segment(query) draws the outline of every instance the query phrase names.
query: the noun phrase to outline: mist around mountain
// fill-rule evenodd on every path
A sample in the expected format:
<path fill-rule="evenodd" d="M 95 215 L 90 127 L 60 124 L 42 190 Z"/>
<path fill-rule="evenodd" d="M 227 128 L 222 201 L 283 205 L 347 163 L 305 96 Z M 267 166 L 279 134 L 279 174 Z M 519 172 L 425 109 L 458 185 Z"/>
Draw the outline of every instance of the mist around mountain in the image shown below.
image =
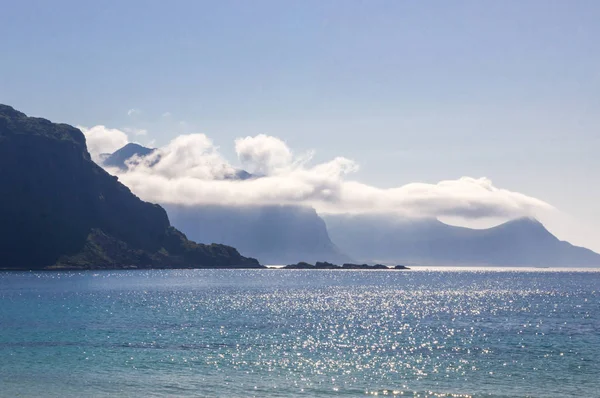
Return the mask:
<path fill-rule="evenodd" d="M 116 167 L 120 169 L 127 169 L 126 161 L 135 156 L 147 156 L 156 150 L 152 148 L 148 148 L 138 144 L 134 143 L 128 143 L 123 147 L 111 154 L 107 154 L 102 161 L 102 165 L 106 167 Z"/>
<path fill-rule="evenodd" d="M 56 124 L 41 118 L 29 117 L 7 105 L 0 105 L 0 186 L 3 190 L 0 199 L 0 269 L 40 269 L 63 268 L 75 269 L 146 268 L 261 267 L 255 259 L 242 257 L 236 249 L 223 245 L 201 245 L 188 240 L 182 233 L 170 225 L 166 212 L 158 205 L 142 201 L 114 177 L 93 162 L 87 150 L 84 135 L 80 130 L 65 124 Z"/>
<path fill-rule="evenodd" d="M 238 247 L 240 251 L 258 259 L 264 264 L 285 264 L 323 261 L 335 263 L 358 261 L 367 263 L 445 265 L 538 266 L 600 266 L 600 255 L 589 250 L 558 240 L 538 221 L 528 218 L 517 219 L 490 229 L 472 229 L 448 225 L 433 218 L 420 219 L 398 218 L 387 215 L 329 215 L 321 217 L 314 209 L 300 206 L 255 205 L 251 206 L 199 205 L 188 206 L 164 204 L 173 225 L 195 240 L 206 243 L 221 243 Z M 135 155 L 144 156 L 154 150 L 129 144 L 107 158 L 112 166 L 126 168 L 126 159 Z M 235 174 L 225 178 L 236 179 L 261 178 L 239 169 Z M 118 163 L 108 159 L 119 159 Z"/>
<path fill-rule="evenodd" d="M 343 263 L 352 260 L 344 254 L 330 241 L 325 224 L 313 208 L 301 206 L 280 206 L 276 205 L 238 206 L 202 205 L 187 206 L 163 204 L 173 225 L 186 234 L 189 238 L 202 243 L 219 243 L 233 246 L 245 254 L 258 259 L 262 264 L 287 264 L 302 261 L 325 261 Z M 127 168 L 126 161 L 134 156 L 145 156 L 155 150 L 135 144 L 129 144 L 108 156 L 102 165 L 109 167 Z M 238 169 L 235 173 L 226 178 L 242 180 L 260 177 Z"/>
<path fill-rule="evenodd" d="M 360 261 L 428 265 L 454 265 L 562 267 L 591 266 L 600 266 L 600 255 L 588 249 L 575 246 L 556 238 L 537 220 L 530 218 L 521 218 L 487 229 L 472 229 L 444 224 L 436 219 L 401 219 L 380 215 L 329 215 L 324 217 L 331 237 L 341 250 Z"/>
<path fill-rule="evenodd" d="M 313 208 L 298 206 L 237 206 L 198 205 L 194 206 L 165 205 L 172 223 L 189 237 L 199 242 L 215 242 L 234 246 L 247 255 L 257 258 L 261 263 L 282 265 L 303 261 L 310 262 L 325 261 L 337 263 L 349 262 L 350 258 L 342 253 L 330 240 L 325 223 Z"/>
<path fill-rule="evenodd" d="M 140 158 L 153 154 L 156 150 L 156 148 L 148 148 L 136 143 L 129 143 L 112 153 L 101 154 L 99 157 L 100 165 L 106 168 L 117 168 L 123 171 L 128 169 L 128 162 L 132 162 L 136 158 Z M 238 169 L 227 175 L 223 178 L 230 180 L 245 180 L 259 177 L 244 170 Z M 157 158 L 151 165 L 159 161 L 160 157 Z"/>

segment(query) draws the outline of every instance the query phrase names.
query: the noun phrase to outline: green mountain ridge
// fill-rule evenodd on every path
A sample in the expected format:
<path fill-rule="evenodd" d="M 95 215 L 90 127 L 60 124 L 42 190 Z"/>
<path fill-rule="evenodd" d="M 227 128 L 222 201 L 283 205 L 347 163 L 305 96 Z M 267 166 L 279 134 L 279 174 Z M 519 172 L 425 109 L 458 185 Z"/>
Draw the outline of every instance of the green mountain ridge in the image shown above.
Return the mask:
<path fill-rule="evenodd" d="M 0 185 L 2 192 L 0 203 L 0 269 L 54 269 L 165 268 L 260 267 L 257 260 L 244 257 L 234 248 L 223 245 L 201 245 L 188 240 L 185 235 L 171 226 L 165 210 L 158 205 L 142 201 L 115 178 L 93 162 L 87 150 L 84 135 L 80 130 L 65 124 L 56 124 L 41 118 L 29 117 L 7 105 L 0 105 Z"/>

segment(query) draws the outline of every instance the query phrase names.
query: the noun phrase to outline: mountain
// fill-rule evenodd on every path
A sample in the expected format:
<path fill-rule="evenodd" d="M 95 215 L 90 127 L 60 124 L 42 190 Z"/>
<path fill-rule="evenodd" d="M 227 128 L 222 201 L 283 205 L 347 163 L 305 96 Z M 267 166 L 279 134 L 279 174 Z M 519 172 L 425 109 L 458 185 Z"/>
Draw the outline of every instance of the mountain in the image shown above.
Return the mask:
<path fill-rule="evenodd" d="M 202 242 L 216 242 L 234 246 L 250 256 L 257 258 L 264 264 L 287 264 L 303 261 L 311 262 L 324 261 L 339 263 L 349 262 L 350 258 L 341 253 L 330 239 L 324 222 L 312 208 L 299 206 L 248 206 L 242 207 L 210 205 L 188 206 L 164 205 L 173 224 L 193 239 Z"/>
<path fill-rule="evenodd" d="M 135 155 L 143 157 L 152 153 L 156 150 L 155 149 L 144 147 L 138 144 L 134 143 L 128 143 L 123 147 L 111 154 L 108 154 L 105 159 L 102 160 L 102 165 L 106 167 L 116 167 L 122 169 L 127 169 L 126 161 Z"/>
<path fill-rule="evenodd" d="M 151 268 L 246 267 L 260 267 L 256 260 L 241 256 L 235 248 L 222 245 L 201 245 L 190 241 L 180 232 L 170 225 L 166 212 L 160 206 L 142 201 L 116 179 L 92 161 L 87 150 L 84 136 L 80 130 L 65 124 L 55 124 L 45 119 L 30 117 L 5 105 L 0 105 L 0 185 L 3 191 L 0 200 L 0 268 L 10 269 L 81 268 L 120 268 L 124 267 Z"/>
<path fill-rule="evenodd" d="M 325 217 L 330 236 L 340 249 L 357 259 L 362 261 L 433 265 L 486 265 L 511 266 L 600 266 L 600 255 L 588 249 L 574 246 L 555 237 L 537 220 L 529 218 L 521 218 L 487 229 L 472 229 L 448 225 L 434 219 L 396 219 L 392 217 L 373 215 L 330 215 Z"/>
<path fill-rule="evenodd" d="M 173 225 L 178 228 L 195 241 L 207 243 L 214 242 L 234 246 L 244 253 L 258 259 L 264 264 L 287 264 L 302 261 L 326 261 L 340 263 L 348 262 L 352 260 L 340 252 L 330 239 L 324 222 L 313 209 L 300 206 L 230 206 L 208 205 L 184 206 L 163 204 Z M 108 156 L 103 165 L 126 169 L 126 161 L 134 155 L 145 156 L 155 150 L 135 144 L 129 144 Z M 237 170 L 226 179 L 244 180 L 261 177 L 242 170 Z"/>
<path fill-rule="evenodd" d="M 151 154 L 155 152 L 156 148 L 148 148 L 135 143 L 129 143 L 111 154 L 100 154 L 101 166 L 106 167 L 115 167 L 123 170 L 127 170 L 127 160 L 128 160 L 135 156 L 143 157 Z M 235 170 L 230 174 L 224 177 L 225 179 L 234 180 L 245 180 L 258 177 L 244 170 Z M 154 164 L 159 161 L 160 157 L 152 163 Z"/>

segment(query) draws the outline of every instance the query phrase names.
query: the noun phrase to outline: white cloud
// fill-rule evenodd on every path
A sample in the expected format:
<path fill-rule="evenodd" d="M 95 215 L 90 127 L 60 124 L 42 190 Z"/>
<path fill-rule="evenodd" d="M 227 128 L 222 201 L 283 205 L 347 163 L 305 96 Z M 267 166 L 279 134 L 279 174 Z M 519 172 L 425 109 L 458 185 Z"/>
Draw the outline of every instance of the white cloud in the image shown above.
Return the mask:
<path fill-rule="evenodd" d="M 341 194 L 341 202 L 349 204 L 348 212 L 368 212 L 374 209 L 380 209 L 384 212 L 397 212 L 404 215 L 429 216 L 441 217 L 446 216 L 456 216 L 466 218 L 501 217 L 511 217 L 527 215 L 534 215 L 538 212 L 553 209 L 550 205 L 540 200 L 515 192 L 495 187 L 489 179 L 483 178 L 462 177 L 458 179 L 442 181 L 436 184 L 412 183 L 397 188 L 385 189 L 380 189 L 356 182 L 350 181 L 344 183 Z M 325 211 L 332 212 L 337 212 L 335 208 L 330 207 Z"/>
<path fill-rule="evenodd" d="M 147 135 L 147 131 L 146 129 L 130 128 L 125 128 L 123 129 L 126 133 L 131 134 L 138 136 L 140 136 Z"/>
<path fill-rule="evenodd" d="M 310 154 L 296 156 L 284 142 L 274 137 L 263 135 L 241 138 L 235 141 L 235 147 L 240 161 L 253 172 L 260 173 L 262 177 L 240 181 L 227 178 L 236 171 L 219 153 L 209 138 L 201 134 L 181 135 L 146 158 L 131 159 L 128 171 L 109 170 L 144 200 L 166 204 L 214 204 L 231 205 L 294 204 L 312 206 L 320 213 L 348 213 L 377 212 L 394 213 L 406 216 L 453 216 L 473 219 L 485 217 L 511 217 L 536 214 L 553 208 L 547 203 L 520 193 L 495 187 L 489 179 L 465 177 L 454 180 L 442 181 L 436 184 L 414 183 L 386 190 L 348 179 L 349 175 L 358 169 L 358 165 L 351 160 L 339 157 L 325 163 L 309 166 Z"/>
<path fill-rule="evenodd" d="M 221 179 L 236 172 L 221 156 L 208 137 L 202 134 L 181 135 L 172 141 L 165 147 L 159 148 L 151 154 L 142 158 L 136 157 L 129 162 L 129 173 L 147 176 L 159 176 L 168 180 L 183 178 L 189 178 L 200 181 L 205 180 Z"/>
<path fill-rule="evenodd" d="M 127 144 L 129 141 L 126 133 L 117 129 L 111 129 L 102 125 L 98 125 L 90 128 L 88 128 L 81 126 L 77 126 L 83 133 L 86 139 L 87 147 L 93 159 L 96 163 L 99 163 L 101 158 L 100 155 L 113 152 Z"/>
<path fill-rule="evenodd" d="M 128 110 L 127 115 L 131 117 L 134 116 L 141 114 L 141 110 L 140 110 L 136 108 L 132 108 Z"/>
<path fill-rule="evenodd" d="M 172 113 L 167 111 L 168 112 L 165 112 L 160 116 L 164 118 L 168 118 L 172 116 Z"/>
<path fill-rule="evenodd" d="M 289 167 L 292 159 L 292 152 L 282 140 L 274 137 L 261 134 L 254 137 L 248 136 L 244 138 L 239 138 L 235 140 L 235 148 L 238 158 L 249 172 L 265 175 L 275 172 L 282 168 Z"/>

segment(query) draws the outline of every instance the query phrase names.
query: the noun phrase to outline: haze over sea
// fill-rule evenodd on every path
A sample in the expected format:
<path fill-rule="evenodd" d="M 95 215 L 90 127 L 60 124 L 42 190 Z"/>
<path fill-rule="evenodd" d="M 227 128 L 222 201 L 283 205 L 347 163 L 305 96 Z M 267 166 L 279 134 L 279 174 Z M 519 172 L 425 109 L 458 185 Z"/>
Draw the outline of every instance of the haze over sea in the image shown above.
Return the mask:
<path fill-rule="evenodd" d="M 182 270 L 74 272 L 0 272 L 0 396 L 35 396 L 255 396 L 259 397 L 392 395 L 401 396 L 553 397 L 566 396 L 592 397 L 600 395 L 600 269 L 504 269 L 418 268 L 408 271 Z"/>

